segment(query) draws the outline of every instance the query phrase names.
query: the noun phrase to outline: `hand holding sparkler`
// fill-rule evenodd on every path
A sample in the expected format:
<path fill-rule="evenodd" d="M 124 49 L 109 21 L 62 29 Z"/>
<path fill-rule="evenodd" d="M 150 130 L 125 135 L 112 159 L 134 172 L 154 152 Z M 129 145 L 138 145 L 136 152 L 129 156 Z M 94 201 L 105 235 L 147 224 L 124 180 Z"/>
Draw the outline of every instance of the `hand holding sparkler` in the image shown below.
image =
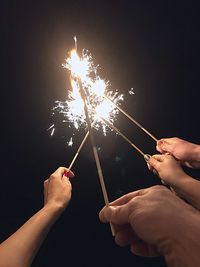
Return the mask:
<path fill-rule="evenodd" d="M 168 266 L 182 266 L 186 265 L 191 266 L 199 266 L 200 262 L 199 255 L 199 245 L 200 218 L 197 210 L 192 207 L 173 194 L 163 186 L 155 186 L 143 189 L 127 194 L 109 204 L 109 207 L 104 207 L 99 214 L 100 220 L 105 223 L 108 222 L 113 222 L 117 226 L 119 230 L 116 234 L 115 241 L 119 246 L 130 246 L 131 252 L 139 256 L 150 257 L 164 256 L 165 259 Z"/>
<path fill-rule="evenodd" d="M 44 183 L 44 206 L 37 212 L 28 220 L 16 231 L 11 235 L 5 241 L 1 242 L 0 249 L 0 266 L 4 266 L 27 267 L 31 266 L 35 256 L 53 225 L 65 209 L 69 202 L 71 198 L 71 184 L 69 180 L 64 175 L 65 171 L 68 171 L 68 169 L 63 167 L 59 167 Z M 70 172 L 70 176 L 72 177 L 74 173 Z"/>
<path fill-rule="evenodd" d="M 69 176 L 70 178 L 74 177 L 74 173 L 67 168 L 63 167 L 60 167 L 53 173 L 51 175 L 48 179 L 44 181 L 44 206 L 52 206 L 56 208 L 60 209 L 61 212 L 65 209 L 71 198 L 71 184 L 68 178 Z"/>
<path fill-rule="evenodd" d="M 177 195 L 191 204 L 195 207 L 199 209 L 200 209 L 200 199 L 199 195 L 200 189 L 200 181 L 194 179 L 184 172 L 180 165 L 180 161 L 179 163 L 172 155 L 168 154 L 157 154 L 159 155 L 154 155 L 148 160 L 148 164 L 153 168 L 155 169 L 158 174 L 158 175 L 166 184 L 170 186 L 171 190 L 175 192 Z"/>
<path fill-rule="evenodd" d="M 160 153 L 169 153 L 175 157 L 176 159 L 180 161 L 182 165 L 192 168 L 200 168 L 200 145 L 192 143 L 182 139 L 175 137 L 171 137 L 173 138 L 163 138 L 160 140 L 158 140 L 156 148 Z"/>

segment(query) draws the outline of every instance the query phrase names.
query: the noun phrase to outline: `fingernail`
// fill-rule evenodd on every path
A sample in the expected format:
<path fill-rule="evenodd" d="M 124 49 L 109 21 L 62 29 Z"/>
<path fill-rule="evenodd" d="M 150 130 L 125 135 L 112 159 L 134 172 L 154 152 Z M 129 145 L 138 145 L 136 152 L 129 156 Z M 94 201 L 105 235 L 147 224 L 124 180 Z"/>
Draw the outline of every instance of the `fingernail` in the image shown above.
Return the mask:
<path fill-rule="evenodd" d="M 149 154 L 145 154 L 144 157 L 144 159 L 147 163 L 151 157 Z"/>
<path fill-rule="evenodd" d="M 73 172 L 70 170 L 71 171 L 67 170 L 69 171 L 64 171 L 64 175 L 69 178 L 74 177 L 75 176 Z"/>
<path fill-rule="evenodd" d="M 68 171 L 64 171 L 64 175 L 67 177 L 69 177 L 70 172 Z"/>

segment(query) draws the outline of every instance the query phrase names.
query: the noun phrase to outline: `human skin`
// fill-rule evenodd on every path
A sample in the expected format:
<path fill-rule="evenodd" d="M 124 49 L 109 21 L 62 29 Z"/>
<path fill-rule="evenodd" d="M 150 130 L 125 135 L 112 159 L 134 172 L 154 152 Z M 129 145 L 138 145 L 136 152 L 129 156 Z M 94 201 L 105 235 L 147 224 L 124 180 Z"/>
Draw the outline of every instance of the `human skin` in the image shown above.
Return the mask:
<path fill-rule="evenodd" d="M 192 143 L 182 139 L 175 137 L 171 137 L 173 138 L 163 138 L 157 141 L 156 150 L 163 154 L 165 153 L 169 153 L 172 155 L 184 165 L 191 168 L 200 168 L 200 145 Z"/>
<path fill-rule="evenodd" d="M 197 210 L 183 201 L 164 186 L 156 186 L 136 191 L 123 196 L 102 209 L 99 215 L 101 222 L 110 222 L 114 224 L 116 228 L 115 242 L 120 246 L 124 246 L 129 245 L 132 252 L 137 255 L 148 257 L 152 257 L 160 255 L 164 256 L 166 262 L 169 267 L 200 267 L 200 261 L 199 255 L 200 245 L 199 239 L 200 227 L 200 216 Z"/>
<path fill-rule="evenodd" d="M 192 205 L 197 208 L 200 209 L 200 181 L 197 180 L 193 178 L 184 172 L 180 165 L 180 164 L 173 156 L 164 154 L 162 155 L 158 154 L 160 155 L 153 155 L 148 161 L 148 165 L 150 165 L 150 168 L 156 170 L 157 174 L 158 172 L 158 177 L 167 184 L 171 186 L 172 190 L 174 190 L 177 195 L 184 199 Z"/>
<path fill-rule="evenodd" d="M 59 167 L 44 183 L 44 207 L 40 210 L 34 215 L 20 228 L 12 235 L 2 243 L 0 245 L 0 267 L 29 267 L 31 264 L 36 254 L 49 231 L 52 226 L 67 206 L 71 198 L 71 192 L 72 188 L 69 179 L 64 175 L 69 170 L 64 167 Z M 69 172 L 70 177 L 74 176 L 73 172 Z"/>

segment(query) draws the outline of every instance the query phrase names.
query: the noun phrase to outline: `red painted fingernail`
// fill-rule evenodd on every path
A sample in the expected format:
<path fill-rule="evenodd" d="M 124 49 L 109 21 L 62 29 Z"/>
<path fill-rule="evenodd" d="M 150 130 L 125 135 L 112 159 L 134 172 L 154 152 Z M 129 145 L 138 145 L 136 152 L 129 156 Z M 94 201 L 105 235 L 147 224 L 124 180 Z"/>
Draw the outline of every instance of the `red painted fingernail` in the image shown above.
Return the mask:
<path fill-rule="evenodd" d="M 68 171 L 64 171 L 64 175 L 67 177 L 69 177 L 69 173 L 71 172 Z"/>

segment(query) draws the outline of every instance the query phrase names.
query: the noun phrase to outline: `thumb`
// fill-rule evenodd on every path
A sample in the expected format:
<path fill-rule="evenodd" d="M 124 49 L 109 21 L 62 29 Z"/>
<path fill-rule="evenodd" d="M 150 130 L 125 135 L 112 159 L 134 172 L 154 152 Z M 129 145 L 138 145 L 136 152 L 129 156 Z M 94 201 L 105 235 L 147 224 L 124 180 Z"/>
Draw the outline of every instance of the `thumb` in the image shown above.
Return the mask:
<path fill-rule="evenodd" d="M 123 225 L 129 223 L 130 216 L 130 211 L 132 211 L 132 209 L 130 209 L 130 207 L 129 203 L 128 203 L 121 206 L 107 206 L 102 209 L 99 214 L 99 218 L 101 222 L 105 222 L 103 223 L 110 222 L 119 225 Z"/>
<path fill-rule="evenodd" d="M 155 169 L 158 173 L 159 172 L 159 168 L 162 161 L 162 155 L 155 155 L 153 156 L 149 159 L 148 163 L 151 167 L 151 169 Z"/>
<path fill-rule="evenodd" d="M 172 147 L 171 143 L 168 142 L 162 139 L 158 141 L 157 144 L 156 148 L 159 152 L 163 153 L 167 152 L 171 153 L 172 151 Z"/>

